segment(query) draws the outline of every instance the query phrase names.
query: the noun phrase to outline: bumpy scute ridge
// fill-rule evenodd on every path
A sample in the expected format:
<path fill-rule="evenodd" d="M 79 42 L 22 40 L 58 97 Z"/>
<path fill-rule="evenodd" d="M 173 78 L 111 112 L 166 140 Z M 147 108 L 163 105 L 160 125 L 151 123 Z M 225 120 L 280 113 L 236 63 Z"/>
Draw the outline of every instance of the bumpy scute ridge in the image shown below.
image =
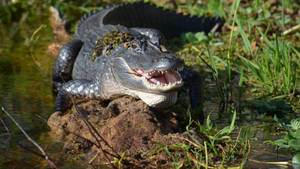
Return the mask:
<path fill-rule="evenodd" d="M 95 14 L 101 11 L 103 9 L 94 9 L 96 10 L 91 10 L 89 13 L 84 15 L 79 21 L 77 25 L 77 28 L 80 27 L 80 26 L 86 19 Z"/>
<path fill-rule="evenodd" d="M 183 15 L 183 13 L 176 13 L 169 9 L 165 9 L 161 7 L 158 7 L 150 3 L 146 3 L 139 1 L 141 2 L 127 3 L 119 4 L 107 7 L 100 10 L 94 10 L 89 13 L 82 18 L 78 24 L 77 29 L 80 29 L 81 25 L 90 17 L 100 12 L 104 13 L 99 15 L 96 20 L 94 18 L 92 22 L 96 21 L 103 25 L 120 25 L 125 26 L 129 28 L 131 27 L 152 28 L 159 30 L 168 38 L 171 38 L 177 36 L 181 33 L 186 32 L 197 32 L 202 31 L 208 33 L 213 31 L 220 31 L 220 29 L 225 22 L 219 16 L 213 17 L 203 17 L 187 15 Z M 214 28 L 215 26 L 218 26 L 214 29 Z"/>

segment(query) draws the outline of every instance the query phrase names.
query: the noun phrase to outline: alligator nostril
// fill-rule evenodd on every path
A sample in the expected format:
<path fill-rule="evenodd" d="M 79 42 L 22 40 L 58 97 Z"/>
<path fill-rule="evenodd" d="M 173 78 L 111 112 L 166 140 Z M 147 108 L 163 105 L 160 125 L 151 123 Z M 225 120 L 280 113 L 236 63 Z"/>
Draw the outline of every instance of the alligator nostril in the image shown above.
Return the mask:
<path fill-rule="evenodd" d="M 152 63 L 153 62 L 154 63 L 158 63 L 159 61 L 159 59 L 153 59 Z"/>
<path fill-rule="evenodd" d="M 179 66 L 183 63 L 180 59 L 173 57 L 165 57 L 167 56 L 157 59 L 154 60 L 154 68 L 159 69 L 170 69 L 175 68 Z"/>

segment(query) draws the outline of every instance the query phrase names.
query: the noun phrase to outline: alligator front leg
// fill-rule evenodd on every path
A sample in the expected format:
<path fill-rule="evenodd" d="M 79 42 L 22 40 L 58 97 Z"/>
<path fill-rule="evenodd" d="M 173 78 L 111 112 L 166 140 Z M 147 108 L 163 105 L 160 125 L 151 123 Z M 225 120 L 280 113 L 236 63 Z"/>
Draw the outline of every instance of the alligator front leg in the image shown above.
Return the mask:
<path fill-rule="evenodd" d="M 70 82 L 64 83 L 58 93 L 55 104 L 55 110 L 61 112 L 62 115 L 70 106 L 71 106 L 73 102 L 79 99 L 93 99 L 100 98 L 101 96 L 101 89 L 100 85 L 90 81 L 86 80 L 71 80 Z"/>
<path fill-rule="evenodd" d="M 190 103 L 192 110 L 192 117 L 194 117 L 194 119 L 197 119 L 202 122 L 204 119 L 204 118 L 202 110 L 202 90 L 201 92 L 202 86 L 202 82 L 201 78 L 198 74 L 197 72 L 187 68 L 184 68 L 180 73 L 185 83 L 185 88 L 186 86 L 189 90 L 189 93 Z"/>
<path fill-rule="evenodd" d="M 52 76 L 53 82 L 53 93 L 55 93 L 55 94 L 59 91 L 62 84 L 72 79 L 72 71 L 75 60 L 82 46 L 82 41 L 78 40 L 74 39 L 76 40 L 72 40 L 66 44 L 61 48 L 59 52 L 56 60 L 53 66 L 53 78 Z"/>

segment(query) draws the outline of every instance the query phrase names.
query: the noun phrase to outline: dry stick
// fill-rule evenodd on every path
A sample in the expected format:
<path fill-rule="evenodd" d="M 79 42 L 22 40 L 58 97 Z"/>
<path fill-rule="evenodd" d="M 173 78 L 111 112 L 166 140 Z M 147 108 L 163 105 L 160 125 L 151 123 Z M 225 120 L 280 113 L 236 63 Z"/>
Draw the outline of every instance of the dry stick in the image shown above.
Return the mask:
<path fill-rule="evenodd" d="M 17 147 L 18 146 L 23 149 L 28 151 L 42 158 L 43 158 L 45 157 L 41 154 L 26 147 L 22 145 L 17 143 Z M 11 133 L 9 129 L 2 118 L 0 116 L 0 120 L 2 124 L 7 132 L 7 135 L 8 133 L 10 140 L 12 137 Z"/>
<path fill-rule="evenodd" d="M 110 161 L 106 153 L 104 152 L 106 152 L 103 148 L 99 140 L 95 134 L 94 133 L 94 132 L 98 133 L 99 132 L 95 131 L 95 128 L 89 123 L 87 119 L 84 118 L 86 117 L 83 117 L 82 113 L 78 110 L 74 100 L 72 97 L 71 99 L 74 105 L 76 111 L 79 115 L 80 117 L 88 128 L 89 131 L 91 135 L 95 138 L 97 143 L 98 143 L 100 149 L 103 153 L 105 157 L 111 166 L 113 168 L 117 169 L 117 168 L 114 164 L 113 165 Z M 104 138 L 100 137 L 100 138 L 104 140 Z M 91 129 L 92 126 L 93 132 Z"/>
<path fill-rule="evenodd" d="M 117 154 L 117 157 L 120 158 L 122 157 L 112 148 L 114 147 L 111 147 L 107 141 L 102 137 L 92 124 L 86 119 L 85 120 L 88 125 L 90 125 L 91 128 L 102 141 L 116 154 Z"/>
<path fill-rule="evenodd" d="M 284 35 L 284 36 L 295 32 L 298 31 L 300 31 L 300 24 L 299 24 L 295 26 L 294 26 L 291 28 L 283 32 L 282 35 Z"/>
<path fill-rule="evenodd" d="M 94 145 L 99 149 L 100 148 L 98 144 L 97 144 L 91 140 L 76 133 L 71 131 L 69 131 L 61 127 L 64 131 L 74 135 L 82 139 L 86 140 L 90 142 Z M 113 157 L 120 158 L 120 157 L 109 152 L 105 150 L 103 150 L 103 151 Z"/>
<path fill-rule="evenodd" d="M 87 126 L 90 133 L 96 140 L 100 147 L 101 145 L 98 139 L 94 134 L 95 132 L 97 136 L 112 150 L 112 152 L 116 154 L 117 158 L 121 158 L 121 157 L 110 145 L 99 133 L 91 123 L 86 119 L 78 108 L 76 102 L 75 104 L 75 100 L 71 95 L 70 97 L 71 101 L 74 106 L 76 111 L 79 116 L 83 121 L 86 125 Z M 64 79 L 62 75 L 59 76 L 62 78 L 62 79 L 65 84 L 66 81 Z"/>
<path fill-rule="evenodd" d="M 204 141 L 205 153 L 205 168 L 208 169 L 208 157 L 207 146 L 206 141 Z"/>
<path fill-rule="evenodd" d="M 96 158 L 100 152 L 99 148 L 97 152 L 94 156 L 95 157 L 92 157 L 90 161 L 88 162 L 91 166 L 92 163 Z"/>
<path fill-rule="evenodd" d="M 64 132 L 68 133 L 73 134 L 73 135 L 85 140 L 89 141 L 90 142 L 94 145 L 99 149 L 100 149 L 99 145 L 97 145 L 101 143 L 98 142 L 98 144 L 89 139 L 74 132 L 70 131 L 67 130 L 62 127 L 58 126 L 56 126 L 56 127 L 61 129 L 65 131 Z M 120 157 L 109 152 L 105 150 L 101 150 L 104 152 L 108 154 L 113 157 L 117 158 L 121 158 Z"/>
<path fill-rule="evenodd" d="M 78 109 L 76 104 L 74 98 L 70 97 L 73 104 L 75 108 L 75 110 L 76 112 L 83 121 L 88 128 L 88 130 L 92 136 L 93 138 L 94 136 L 94 138 L 98 144 L 100 149 L 103 153 L 105 157 L 111 166 L 113 168 L 117 169 L 117 168 L 114 164 L 113 165 L 110 161 L 106 153 L 104 152 L 108 152 L 104 150 L 99 140 L 94 133 L 95 132 L 99 137 L 99 134 L 96 129 L 92 126 L 92 124 L 88 122 L 88 121 L 82 114 Z M 104 139 L 103 137 L 100 137 L 104 143 L 105 143 L 109 144 Z M 109 147 L 112 149 L 110 145 Z M 98 149 L 98 146 L 97 147 Z"/>
<path fill-rule="evenodd" d="M 0 116 L 0 120 L 5 129 L 6 130 L 9 137 L 10 139 L 12 135 L 11 134 L 11 133 L 9 129 L 2 118 Z"/>
<path fill-rule="evenodd" d="M 64 128 L 60 126 L 54 126 L 57 128 L 61 129 L 66 133 L 68 134 L 69 133 L 74 135 L 75 136 L 88 141 L 90 142 L 98 148 L 100 147 L 96 144 L 96 143 L 89 139 L 74 132 L 67 130 Z M 36 116 L 45 122 L 48 123 L 46 122 L 48 121 L 43 118 L 39 116 Z M 115 156 L 111 154 L 111 156 L 117 157 Z M 0 119 L 1 121 L 1 117 Z"/>
<path fill-rule="evenodd" d="M 43 156 L 47 161 L 51 168 L 58 169 L 58 168 L 55 164 L 48 156 L 41 146 L 31 138 L 19 124 L 10 114 L 8 111 L 7 112 L 3 106 L 1 106 L 2 111 L 10 118 L 21 131 L 29 141 L 33 144 L 40 150 L 43 155 Z"/>
<path fill-rule="evenodd" d="M 89 141 L 90 142 L 97 147 L 99 146 L 96 144 L 96 143 L 89 139 L 74 132 L 67 130 L 64 128 L 60 126 L 54 126 L 57 128 L 62 129 L 65 133 L 69 134 L 67 133 L 73 134 L 73 135 L 85 140 Z M 48 121 L 43 118 L 39 116 L 36 116 L 42 120 L 47 123 L 47 122 Z"/>
<path fill-rule="evenodd" d="M 45 157 L 41 154 L 37 152 L 26 147 L 21 144 L 17 144 L 19 147 L 27 151 L 28 151 L 33 154 L 42 158 L 43 158 Z"/>
<path fill-rule="evenodd" d="M 108 161 L 112 168 L 118 169 L 117 168 L 114 164 L 113 165 L 110 161 L 106 153 L 107 151 L 103 149 L 103 148 L 98 138 L 96 137 L 98 136 L 115 154 L 117 154 L 118 158 L 120 158 L 120 155 L 117 153 L 114 150 L 108 143 L 98 132 L 93 126 L 83 115 L 78 109 L 77 104 L 76 104 L 74 99 L 71 95 L 70 98 L 75 108 L 75 110 L 76 112 L 83 121 L 87 127 L 88 129 L 88 130 L 94 139 L 95 139 L 99 146 L 97 146 L 103 153 L 105 157 Z M 61 77 L 64 82 L 66 82 L 62 76 Z M 96 135 L 92 132 L 94 132 L 98 135 L 96 136 Z M 112 154 L 110 153 L 109 153 L 110 155 Z"/>
<path fill-rule="evenodd" d="M 74 135 L 75 136 L 88 141 L 92 143 L 94 145 L 99 149 L 101 148 L 96 143 L 89 139 L 74 132 L 67 130 L 64 128 L 60 126 L 56 126 L 57 128 L 62 129 L 65 133 L 69 133 Z M 105 150 L 104 151 L 104 152 L 112 156 L 112 157 L 119 158 L 121 158 L 117 156 L 113 154 L 112 154 L 109 152 Z M 37 116 L 37 117 L 46 122 L 47 122 L 46 120 L 39 116 Z M 1 117 L 0 119 L 1 121 Z"/>

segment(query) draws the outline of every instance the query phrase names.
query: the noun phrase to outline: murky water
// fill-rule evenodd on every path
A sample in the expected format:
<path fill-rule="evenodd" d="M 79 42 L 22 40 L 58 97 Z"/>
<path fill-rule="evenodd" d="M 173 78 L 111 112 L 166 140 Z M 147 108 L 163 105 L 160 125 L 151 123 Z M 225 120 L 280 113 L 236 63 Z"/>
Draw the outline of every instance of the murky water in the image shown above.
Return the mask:
<path fill-rule="evenodd" d="M 47 7 L 42 6 L 33 10 L 37 13 L 23 12 L 11 14 L 13 15 L 21 15 L 16 19 L 12 18 L 12 21 L 4 24 L 0 24 L 0 103 L 20 124 L 27 133 L 37 142 L 43 147 L 48 154 L 60 168 L 86 168 L 67 155 L 62 151 L 62 144 L 56 143 L 48 136 L 48 132 L 49 128 L 47 124 L 47 119 L 54 111 L 51 76 L 52 68 L 55 57 L 51 56 L 47 54 L 48 47 L 54 40 L 53 32 L 49 24 L 49 15 Z M 47 161 L 35 155 L 27 149 L 39 152 L 39 150 L 30 143 L 10 119 L 0 111 L 0 116 L 10 130 L 10 135 L 0 122 L 0 169 L 8 169 L 49 168 Z"/>
<path fill-rule="evenodd" d="M 53 111 L 53 105 L 51 89 L 51 69 L 54 59 L 46 55 L 47 47 L 52 40 L 52 35 L 50 27 L 45 26 L 32 37 L 33 33 L 42 25 L 48 22 L 46 14 L 33 19 L 25 17 L 23 21 L 1 25 L 0 36 L 0 104 L 4 106 L 6 110 L 10 112 L 29 134 L 35 139 L 40 140 L 39 138 L 43 132 L 47 131 L 47 126 L 46 121 L 48 117 Z M 31 154 L 19 148 L 18 143 L 25 146 L 29 145 L 25 138 L 10 120 L 5 115 L 1 114 L 1 117 L 11 130 L 12 137 L 10 137 L 1 125 L 0 130 L 0 159 L 0 166 L 10 168 L 27 168 L 30 166 L 35 166 L 34 162 L 28 162 L 34 159 L 40 160 Z"/>

